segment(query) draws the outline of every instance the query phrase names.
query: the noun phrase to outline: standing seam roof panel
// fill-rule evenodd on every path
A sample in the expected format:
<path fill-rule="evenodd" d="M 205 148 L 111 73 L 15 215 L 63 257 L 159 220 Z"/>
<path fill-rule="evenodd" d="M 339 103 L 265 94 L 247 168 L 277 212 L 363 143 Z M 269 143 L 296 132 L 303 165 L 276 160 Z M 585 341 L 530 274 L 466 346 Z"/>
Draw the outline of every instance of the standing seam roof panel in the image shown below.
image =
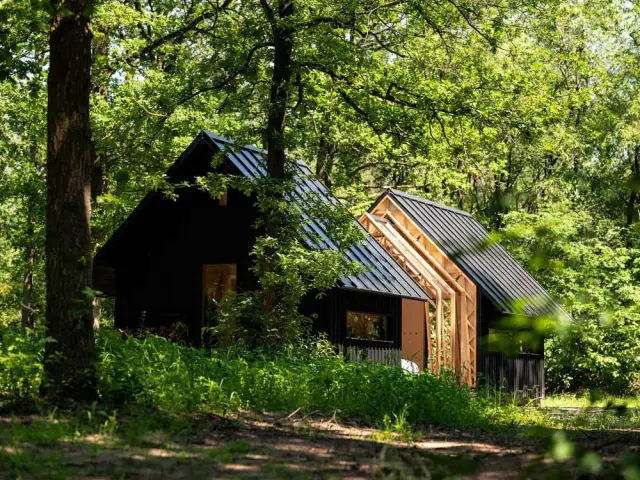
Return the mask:
<path fill-rule="evenodd" d="M 462 242 L 465 248 L 458 252 L 461 261 L 465 260 L 463 257 L 469 253 L 475 256 L 476 262 L 465 262 L 470 270 L 474 271 L 476 275 L 481 273 L 477 267 L 479 265 L 484 272 L 486 283 L 491 285 L 491 288 L 495 295 L 498 296 L 500 287 L 498 276 L 493 273 L 497 271 L 508 277 L 508 272 L 503 272 L 501 263 L 498 258 L 492 263 L 486 258 L 484 254 L 487 250 L 479 250 L 480 245 L 475 246 L 467 240 L 469 238 L 465 234 L 462 228 L 456 228 L 459 240 Z M 517 298 L 518 293 L 514 291 L 511 285 L 507 284 L 503 287 L 515 298 Z M 440 235 L 446 236 L 446 231 L 444 225 L 438 224 L 441 229 Z M 504 303 L 502 299 L 500 303 L 503 309 L 508 309 L 509 305 Z M 450 218 L 450 222 L 458 227 L 455 222 L 455 218 Z M 443 215 L 454 216 L 448 212 L 443 212 Z M 470 227 L 476 226 L 472 224 L 467 226 Z M 461 221 L 465 223 L 470 223 L 463 220 Z"/>
<path fill-rule="evenodd" d="M 560 311 L 560 316 L 570 317 L 560 309 L 550 296 L 528 272 L 501 246 L 496 243 L 485 245 L 490 235 L 470 214 L 426 200 L 416 196 L 395 190 L 387 190 L 380 198 L 389 195 L 429 238 L 435 242 L 485 293 L 494 304 L 502 311 L 514 313 L 514 302 L 523 302 L 524 312 L 531 315 L 555 315 Z"/>
<path fill-rule="evenodd" d="M 337 200 L 328 191 L 321 183 L 312 181 L 311 170 L 304 164 L 298 162 L 297 165 L 304 175 L 301 181 L 296 187 L 296 192 L 306 200 L 308 197 L 307 193 L 301 188 L 300 183 L 306 185 L 308 189 L 320 193 L 324 199 L 329 201 L 333 204 L 337 204 Z M 386 269 L 371 269 L 360 274 L 375 285 L 381 282 L 387 282 L 389 287 L 395 287 L 395 282 L 400 281 L 404 284 L 404 288 L 414 289 L 413 286 L 406 282 L 404 276 L 397 276 L 390 275 Z M 355 246 L 349 251 L 347 251 L 347 257 L 369 267 L 374 265 L 376 258 L 372 258 L 368 250 L 373 249 L 378 250 L 379 246 L 376 241 L 367 236 L 365 249 L 360 245 Z M 385 259 L 388 266 L 395 270 L 395 263 L 390 263 L 386 258 L 387 253 L 378 251 L 379 256 L 378 260 Z M 358 276 L 349 276 L 344 281 L 358 281 Z M 394 288 L 394 289 L 400 295 L 402 291 Z M 332 242 L 332 248 L 336 248 Z"/>
<path fill-rule="evenodd" d="M 460 223 L 465 225 L 459 225 L 451 212 L 442 210 L 442 217 L 448 217 L 451 224 L 456 225 L 457 236 L 448 235 L 446 228 L 437 216 L 431 218 L 438 219 L 437 224 L 442 243 L 458 239 L 464 248 L 459 249 L 457 258 L 471 271 L 478 275 L 482 275 L 484 279 L 486 288 L 490 283 L 493 292 L 496 296 L 496 301 L 505 311 L 509 311 L 514 307 L 510 302 L 506 301 L 500 293 L 501 286 L 506 291 L 509 298 L 516 299 L 522 298 L 523 294 L 518 289 L 516 285 L 510 282 L 514 272 L 509 271 L 509 266 L 513 269 L 520 269 L 518 264 L 505 265 L 505 255 L 494 255 L 490 257 L 491 249 L 498 246 L 493 245 L 487 249 L 478 250 L 478 246 L 469 241 L 469 234 L 465 235 L 465 229 L 471 231 L 476 230 L 477 239 L 487 240 L 489 233 L 477 225 L 471 218 L 461 219 Z M 528 273 L 517 279 L 526 287 L 532 291 L 538 290 L 539 286 L 531 285 Z M 528 313 L 533 313 L 531 306 L 527 305 L 524 310 Z M 538 296 L 547 297 L 539 291 Z M 466 249 L 470 254 L 463 253 Z M 499 253 L 506 254 L 505 250 Z"/>
<path fill-rule="evenodd" d="M 429 211 L 422 205 L 415 206 L 420 212 L 421 226 L 433 237 L 437 238 L 436 242 L 441 249 L 443 249 L 452 260 L 457 260 L 461 263 L 465 263 L 462 258 L 465 254 L 465 251 L 471 251 L 472 246 L 467 243 L 464 232 L 455 221 L 455 219 L 449 218 L 447 226 L 443 225 L 440 218 L 434 215 L 430 219 L 432 223 L 429 223 Z M 495 296 L 498 302 L 503 309 L 508 309 L 509 305 L 504 303 L 499 294 L 499 287 L 498 283 L 491 274 L 492 268 L 491 264 L 486 263 L 480 251 L 475 252 L 477 257 L 478 263 L 489 277 L 485 277 L 485 281 L 484 288 L 490 295 Z M 446 248 L 445 245 L 451 236 L 447 233 L 447 229 L 451 230 L 455 238 L 460 241 L 460 246 L 465 248 Z M 474 277 L 481 273 L 475 264 L 466 265 L 469 271 Z M 449 211 L 443 210 L 442 215 L 446 217 L 452 214 Z"/>
<path fill-rule="evenodd" d="M 342 278 L 340 282 L 343 287 L 426 300 L 430 298 L 422 289 L 378 243 L 367 233 L 364 243 L 347 249 L 345 253 L 348 259 L 362 264 L 367 270 L 361 274 Z M 310 195 L 318 195 L 321 200 L 340 208 L 344 208 L 325 186 L 315 178 L 307 165 L 297 160 L 295 166 L 296 186 L 290 197 L 291 201 L 300 204 L 300 212 L 305 220 L 304 227 L 309 248 L 319 248 L 318 242 L 324 243 L 324 247 L 338 249 L 327 235 L 326 227 L 322 222 L 309 217 L 305 210 L 312 200 Z M 267 175 L 264 166 L 264 153 L 255 147 L 247 147 L 239 148 L 230 141 L 209 133 L 205 132 L 218 148 L 225 153 L 225 157 L 236 167 L 240 174 L 250 178 Z"/>
<path fill-rule="evenodd" d="M 398 267 L 395 261 L 389 261 L 386 251 L 383 250 L 376 241 L 367 235 L 366 242 L 369 244 L 365 247 L 358 245 L 353 248 L 355 259 L 361 263 L 366 263 L 375 262 L 376 258 L 371 258 L 368 249 L 376 250 L 378 254 L 377 260 L 384 259 L 385 263 L 397 274 L 394 276 L 389 274 L 389 271 L 385 269 L 373 269 L 362 274 L 367 277 L 376 283 L 380 281 L 385 282 L 389 282 L 389 286 L 395 287 L 394 283 L 398 281 L 404 284 L 403 287 L 415 290 L 414 282 L 409 283 L 402 274 L 398 277 Z M 303 175 L 303 183 L 310 189 L 320 193 L 327 200 L 335 205 L 339 205 L 338 201 L 329 191 L 325 186 L 316 180 L 308 166 L 301 162 L 297 162 L 297 166 Z M 396 289 L 399 294 L 401 290 Z M 303 195 L 306 195 L 306 191 Z"/>

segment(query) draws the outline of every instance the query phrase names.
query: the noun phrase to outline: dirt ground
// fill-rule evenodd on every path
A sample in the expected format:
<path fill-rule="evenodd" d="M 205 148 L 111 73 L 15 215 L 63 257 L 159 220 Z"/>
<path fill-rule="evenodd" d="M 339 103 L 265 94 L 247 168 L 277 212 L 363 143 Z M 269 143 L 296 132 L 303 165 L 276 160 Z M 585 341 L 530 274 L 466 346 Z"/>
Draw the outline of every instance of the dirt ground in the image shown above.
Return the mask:
<path fill-rule="evenodd" d="M 381 437 L 382 432 L 353 423 L 339 423 L 333 418 L 302 418 L 298 413 L 290 416 L 246 414 L 232 418 L 213 416 L 193 417 L 189 428 L 174 432 L 163 429 L 150 429 L 134 441 L 111 434 L 84 435 L 74 439 L 63 438 L 10 445 L 3 441 L 3 429 L 11 420 L 5 418 L 0 421 L 0 478 L 71 478 L 80 479 L 133 478 L 211 479 L 216 478 L 296 478 L 327 479 L 334 478 L 355 479 L 378 478 L 547 478 L 558 466 L 547 453 L 546 440 L 509 432 L 502 434 L 458 431 L 449 429 L 428 428 L 415 435 L 416 440 L 407 443 Z M 615 462 L 624 454 L 640 451 L 640 435 L 636 432 L 612 432 L 605 434 L 580 432 L 574 436 L 579 449 L 595 450 L 607 461 Z M 28 426 L 33 419 L 19 419 Z"/>

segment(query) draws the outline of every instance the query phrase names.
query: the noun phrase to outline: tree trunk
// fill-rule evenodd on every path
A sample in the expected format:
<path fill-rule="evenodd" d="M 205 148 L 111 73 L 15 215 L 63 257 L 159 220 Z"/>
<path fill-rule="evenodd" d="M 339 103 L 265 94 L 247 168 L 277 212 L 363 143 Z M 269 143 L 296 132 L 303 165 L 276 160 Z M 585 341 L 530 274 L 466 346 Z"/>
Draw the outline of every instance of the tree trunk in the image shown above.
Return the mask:
<path fill-rule="evenodd" d="M 91 179 L 91 202 L 92 208 L 96 208 L 98 197 L 104 194 L 107 189 L 108 163 L 104 155 L 97 153 L 95 142 L 92 137 L 91 146 L 91 156 L 92 160 Z M 91 87 L 91 91 L 98 94 L 106 102 L 108 99 L 108 82 L 112 72 L 108 69 L 103 68 L 100 72 L 96 72 L 94 63 L 93 79 Z M 96 58 L 103 57 L 103 61 L 108 58 L 110 37 L 108 32 L 103 32 L 103 36 L 94 42 L 94 54 Z M 94 330 L 98 330 L 100 325 L 101 317 L 101 309 L 100 298 L 96 296 L 93 300 L 92 310 L 93 314 L 93 324 Z M 92 239 L 93 245 L 101 244 L 105 240 L 106 232 L 104 228 L 94 228 L 92 231 Z"/>
<path fill-rule="evenodd" d="M 640 184 L 640 146 L 635 146 L 633 154 L 633 162 L 631 168 L 630 192 L 626 209 L 626 226 L 629 227 L 638 220 L 638 207 Z"/>
<path fill-rule="evenodd" d="M 286 24 L 287 19 L 293 15 L 294 9 L 293 0 L 277 0 L 277 19 L 265 0 L 263 0 L 263 5 L 267 12 L 267 16 L 271 18 L 271 22 L 274 40 L 274 62 L 270 94 L 268 122 L 267 129 L 267 171 L 272 178 L 281 179 L 285 178 L 285 161 L 286 157 L 284 131 L 285 131 L 287 104 L 293 69 L 292 53 L 293 49 L 293 30 L 291 26 Z"/>
<path fill-rule="evenodd" d="M 56 341 L 47 343 L 45 353 L 43 394 L 56 401 L 71 397 L 80 400 L 92 399 L 95 395 L 94 356 L 94 338 L 90 287 L 92 270 L 90 221 L 91 205 L 91 169 L 92 165 L 89 109 L 91 54 L 91 33 L 89 20 L 85 13 L 85 0 L 53 0 L 53 13 L 50 37 L 50 63 L 48 77 L 48 117 L 46 238 L 47 307 L 46 312 L 47 335 Z"/>
<path fill-rule="evenodd" d="M 33 295 L 34 285 L 34 271 L 37 253 L 35 245 L 37 245 L 35 230 L 37 205 L 37 199 L 34 191 L 27 203 L 27 214 L 29 223 L 26 232 L 27 246 L 25 253 L 25 266 L 23 280 L 23 286 L 21 307 L 22 319 L 22 329 L 36 329 L 36 314 L 39 310 L 34 307 Z M 38 169 L 37 146 L 35 139 L 29 147 L 29 155 L 32 165 Z"/>
<path fill-rule="evenodd" d="M 335 144 L 327 139 L 323 133 L 320 139 L 319 148 L 316 165 L 316 177 L 321 181 L 329 188 L 331 187 L 331 175 L 333 167 L 335 155 L 337 149 Z"/>
<path fill-rule="evenodd" d="M 95 205 L 98 197 L 104 193 L 106 189 L 107 173 L 107 162 L 103 155 L 97 153 L 93 139 L 92 140 L 91 148 L 92 160 L 91 185 L 91 193 L 92 205 Z M 93 76 L 93 81 L 91 86 L 91 90 L 99 95 L 105 101 L 107 101 L 108 95 L 108 82 L 112 72 L 104 67 L 97 72 L 94 69 Z M 108 32 L 104 32 L 102 37 L 94 42 L 94 53 L 97 59 L 102 57 L 107 60 L 109 53 L 109 44 L 110 38 Z M 101 237 L 104 236 L 103 232 L 99 232 Z M 96 237 L 96 231 L 92 234 Z M 103 240 L 101 238 L 96 240 Z"/>
<path fill-rule="evenodd" d="M 293 70 L 293 27 L 286 21 L 294 14 L 294 5 L 293 0 L 277 0 L 277 9 L 272 9 L 267 0 L 260 0 L 263 10 L 271 25 L 274 44 L 274 56 L 267 128 L 266 132 L 267 154 L 267 170 L 272 184 L 268 190 L 267 195 L 279 196 L 283 193 L 276 183 L 285 179 L 286 148 L 285 141 L 285 132 L 287 105 Z M 279 212 L 271 211 L 266 213 L 264 220 L 266 235 L 277 239 L 282 226 L 283 221 Z M 278 303 L 279 292 L 272 288 L 267 288 L 263 293 L 262 313 L 269 313 L 273 312 Z M 277 264 L 275 248 L 267 248 L 264 253 L 264 270 L 267 275 L 277 270 Z M 277 202 L 268 201 L 267 204 L 276 204 Z"/>
<path fill-rule="evenodd" d="M 36 326 L 35 317 L 36 310 L 33 305 L 33 272 L 36 259 L 36 249 L 32 247 L 27 248 L 25 271 L 23 279 L 22 308 L 22 330 L 35 329 Z"/>

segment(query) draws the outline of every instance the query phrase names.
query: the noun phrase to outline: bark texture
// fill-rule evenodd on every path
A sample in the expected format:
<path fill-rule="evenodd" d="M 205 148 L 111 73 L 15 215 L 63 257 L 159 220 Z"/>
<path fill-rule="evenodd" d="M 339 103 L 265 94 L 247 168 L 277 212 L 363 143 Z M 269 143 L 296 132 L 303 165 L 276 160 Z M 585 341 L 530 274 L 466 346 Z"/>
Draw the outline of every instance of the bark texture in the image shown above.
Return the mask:
<path fill-rule="evenodd" d="M 23 330 L 30 329 L 35 329 L 36 325 L 35 315 L 38 310 L 34 308 L 33 301 L 33 288 L 34 290 L 33 272 L 36 260 L 36 249 L 33 247 L 28 247 L 26 254 L 26 262 L 23 280 L 22 299 L 22 326 Z"/>
<path fill-rule="evenodd" d="M 271 27 L 274 47 L 273 69 L 270 93 L 268 119 L 266 132 L 267 160 L 267 169 L 271 184 L 267 195 L 277 197 L 266 203 L 275 205 L 283 194 L 282 190 L 279 186 L 279 181 L 284 181 L 286 157 L 285 130 L 289 93 L 293 71 L 293 53 L 294 31 L 290 21 L 294 13 L 294 0 L 276 0 L 273 8 L 267 0 L 261 0 L 261 5 Z M 281 234 L 284 221 L 281 212 L 274 210 L 265 213 L 264 220 L 266 235 L 277 239 Z M 274 312 L 279 302 L 280 294 L 275 285 L 264 286 L 262 305 L 262 313 L 269 314 Z M 278 273 L 277 250 L 273 247 L 265 248 L 264 257 L 264 274 Z"/>
<path fill-rule="evenodd" d="M 333 142 L 329 141 L 325 135 L 322 135 L 320 139 L 319 147 L 316 165 L 316 177 L 324 183 L 329 188 L 331 188 L 331 176 L 333 168 L 335 155 L 337 150 L 336 146 Z"/>
<path fill-rule="evenodd" d="M 48 117 L 46 239 L 47 306 L 46 311 L 47 335 L 56 341 L 47 343 L 45 354 L 45 380 L 43 384 L 43 395 L 53 399 L 73 398 L 83 400 L 93 397 L 95 392 L 94 359 L 94 337 L 90 290 L 92 269 L 90 220 L 91 208 L 91 170 L 92 164 L 89 110 L 91 56 L 91 33 L 89 20 L 85 14 L 85 0 L 54 0 L 50 39 L 50 65 L 48 77 Z"/>
<path fill-rule="evenodd" d="M 277 0 L 277 7 L 274 11 L 267 3 L 266 0 L 262 0 L 263 7 L 270 22 L 272 29 L 274 44 L 274 62 L 270 94 L 268 122 L 267 129 L 267 169 L 270 177 L 280 179 L 285 177 L 285 162 L 286 158 L 284 134 L 286 121 L 287 105 L 293 70 L 293 58 L 292 60 L 294 30 L 288 21 L 294 12 L 294 0 Z"/>

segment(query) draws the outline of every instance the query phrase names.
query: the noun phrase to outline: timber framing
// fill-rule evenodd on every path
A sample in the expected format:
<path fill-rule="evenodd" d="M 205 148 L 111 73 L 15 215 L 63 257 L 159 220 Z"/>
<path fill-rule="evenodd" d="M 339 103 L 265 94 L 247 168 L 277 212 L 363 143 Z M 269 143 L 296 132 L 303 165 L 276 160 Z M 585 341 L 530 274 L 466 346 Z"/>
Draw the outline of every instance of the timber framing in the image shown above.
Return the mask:
<path fill-rule="evenodd" d="M 453 261 L 432 241 L 421 230 L 390 196 L 385 196 L 371 211 L 362 215 L 360 222 L 372 235 L 402 266 L 433 299 L 425 303 L 425 309 L 428 368 L 432 373 L 438 373 L 445 369 L 454 371 L 462 382 L 475 388 L 477 380 L 477 287 Z"/>

